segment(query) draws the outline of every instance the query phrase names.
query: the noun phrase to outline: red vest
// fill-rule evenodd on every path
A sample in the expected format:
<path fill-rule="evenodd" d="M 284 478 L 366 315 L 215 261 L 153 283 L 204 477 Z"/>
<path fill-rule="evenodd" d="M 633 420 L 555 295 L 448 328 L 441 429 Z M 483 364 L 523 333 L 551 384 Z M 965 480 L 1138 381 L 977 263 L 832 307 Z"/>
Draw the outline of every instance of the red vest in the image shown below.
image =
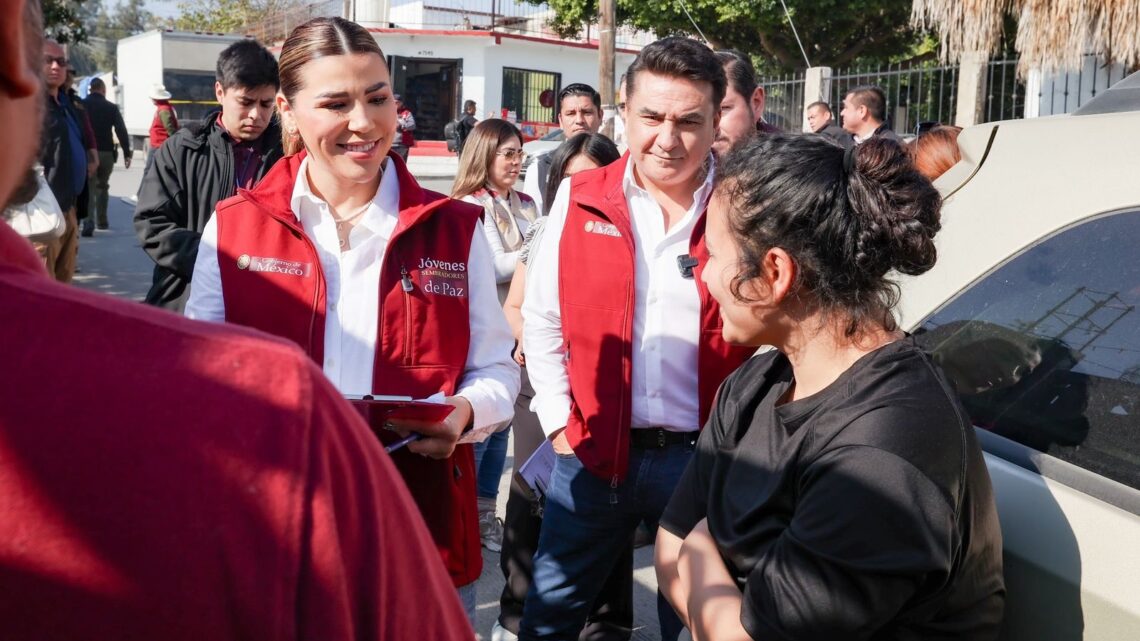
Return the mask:
<path fill-rule="evenodd" d="M 597 476 L 617 482 L 625 478 L 628 464 L 632 406 L 632 347 L 635 283 L 635 246 L 622 180 L 629 156 L 598 170 L 579 173 L 572 178 L 572 195 L 560 246 L 559 280 L 561 321 L 572 400 L 566 432 L 569 443 L 584 466 Z M 755 352 L 755 348 L 730 346 L 723 340 L 718 306 L 700 277 L 708 255 L 704 240 L 705 219 L 703 212 L 697 220 L 690 241 L 690 255 L 700 260 L 693 273 L 693 282 L 699 293 L 701 306 L 698 354 L 698 393 L 701 425 L 707 420 L 715 394 L 723 380 Z M 614 225 L 621 237 L 588 232 L 595 224 Z"/>
<path fill-rule="evenodd" d="M 150 147 L 157 149 L 170 137 L 160 117 L 160 112 L 165 111 L 169 112 L 170 118 L 174 121 L 177 127 L 177 119 L 173 107 L 168 103 L 157 103 L 155 112 L 149 132 Z"/>
<path fill-rule="evenodd" d="M 467 265 L 473 233 L 482 210 L 421 188 L 399 158 L 393 155 L 400 190 L 399 219 L 384 256 L 379 283 L 379 317 L 372 393 L 422 398 L 441 391 L 453 396 L 465 369 L 470 343 Z M 289 205 L 304 151 L 278 162 L 253 190 L 244 190 L 217 205 L 218 253 L 227 322 L 249 326 L 298 342 L 318 364 L 322 363 L 326 307 L 326 284 L 317 252 Z M 472 447 L 464 444 L 447 460 L 433 460 L 400 449 L 391 456 L 419 507 L 455 585 L 462 586 L 477 580 L 482 568 L 475 495 L 475 473 Z M 375 430 L 385 444 L 398 439 L 394 432 Z"/>

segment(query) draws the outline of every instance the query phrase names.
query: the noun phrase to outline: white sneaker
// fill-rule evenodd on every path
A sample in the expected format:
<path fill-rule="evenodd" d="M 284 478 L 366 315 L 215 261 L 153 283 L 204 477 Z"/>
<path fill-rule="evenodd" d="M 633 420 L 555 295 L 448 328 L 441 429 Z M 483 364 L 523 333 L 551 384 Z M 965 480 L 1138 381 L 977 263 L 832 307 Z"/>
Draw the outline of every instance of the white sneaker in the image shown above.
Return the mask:
<path fill-rule="evenodd" d="M 498 620 L 496 620 L 493 626 L 491 634 L 491 641 L 518 641 L 518 636 L 501 626 Z"/>

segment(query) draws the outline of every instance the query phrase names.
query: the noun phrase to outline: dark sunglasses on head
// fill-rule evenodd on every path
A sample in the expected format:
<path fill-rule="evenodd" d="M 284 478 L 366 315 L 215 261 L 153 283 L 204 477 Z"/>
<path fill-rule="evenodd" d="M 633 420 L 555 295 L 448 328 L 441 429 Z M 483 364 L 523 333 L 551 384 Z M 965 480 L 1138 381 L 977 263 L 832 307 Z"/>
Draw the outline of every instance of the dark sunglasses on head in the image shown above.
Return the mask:
<path fill-rule="evenodd" d="M 937 127 L 942 126 L 942 123 L 935 121 L 925 121 L 917 124 L 915 130 L 915 135 L 919 136 Z"/>

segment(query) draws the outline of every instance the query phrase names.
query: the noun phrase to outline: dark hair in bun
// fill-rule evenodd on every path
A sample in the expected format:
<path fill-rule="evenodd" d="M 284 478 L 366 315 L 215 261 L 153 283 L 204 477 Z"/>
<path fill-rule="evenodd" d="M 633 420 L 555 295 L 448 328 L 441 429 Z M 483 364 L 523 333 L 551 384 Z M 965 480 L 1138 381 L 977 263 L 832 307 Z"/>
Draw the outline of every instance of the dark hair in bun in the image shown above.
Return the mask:
<path fill-rule="evenodd" d="M 850 152 L 818 135 L 767 135 L 742 144 L 726 157 L 716 173 L 716 191 L 729 205 L 728 222 L 741 250 L 741 269 L 732 286 L 733 295 L 742 300 L 739 286 L 759 275 L 760 261 L 767 250 L 779 246 L 791 256 L 799 268 L 791 295 L 847 318 L 846 335 L 852 336 L 868 323 L 877 323 L 892 331 L 896 326 L 891 311 L 898 300 L 898 286 L 886 276 L 893 269 L 913 276 L 929 270 L 937 260 L 933 239 L 940 227 L 941 194 L 914 168 L 902 145 L 894 141 L 874 137 Z"/>

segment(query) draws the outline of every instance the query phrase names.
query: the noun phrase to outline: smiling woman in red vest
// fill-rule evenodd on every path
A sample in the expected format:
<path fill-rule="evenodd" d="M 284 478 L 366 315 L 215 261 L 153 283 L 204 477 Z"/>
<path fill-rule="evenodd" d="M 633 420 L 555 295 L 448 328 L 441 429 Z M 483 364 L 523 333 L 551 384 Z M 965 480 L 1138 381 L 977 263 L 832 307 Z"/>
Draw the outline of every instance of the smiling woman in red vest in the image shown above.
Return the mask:
<path fill-rule="evenodd" d="M 442 393 L 455 410 L 444 422 L 414 428 L 426 437 L 393 454 L 393 459 L 417 502 L 470 616 L 474 614 L 474 583 L 481 571 L 472 448 L 456 444 L 463 430 L 491 428 L 510 420 L 519 386 L 519 371 L 510 356 L 513 340 L 498 303 L 490 253 L 480 225 L 481 209 L 421 188 L 391 147 L 396 128 L 396 109 L 384 56 L 373 37 L 359 26 L 339 18 L 317 18 L 295 29 L 283 46 L 280 61 L 281 90 L 277 98 L 287 155 L 257 186 L 219 204 L 202 237 L 186 314 L 195 318 L 243 324 L 292 339 L 307 351 L 341 393 L 427 396 Z M 397 425 L 398 433 L 380 430 L 382 442 L 393 442 L 411 426 Z"/>

